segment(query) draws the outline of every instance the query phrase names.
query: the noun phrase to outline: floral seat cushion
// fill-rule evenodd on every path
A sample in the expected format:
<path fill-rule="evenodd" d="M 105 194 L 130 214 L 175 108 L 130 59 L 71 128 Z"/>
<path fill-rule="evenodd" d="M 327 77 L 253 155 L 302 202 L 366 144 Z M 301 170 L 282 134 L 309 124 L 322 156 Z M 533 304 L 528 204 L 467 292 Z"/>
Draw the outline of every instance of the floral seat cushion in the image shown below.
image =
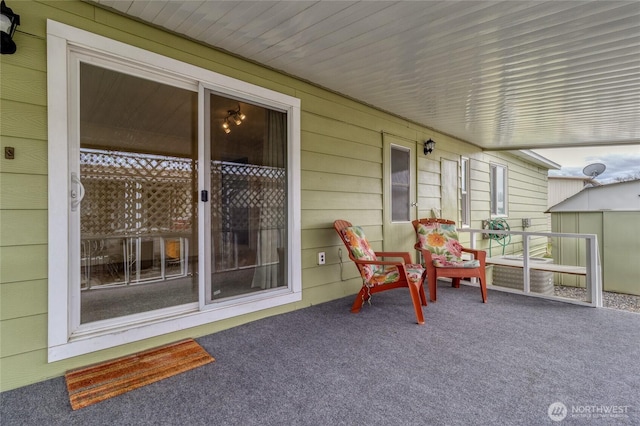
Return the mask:
<path fill-rule="evenodd" d="M 342 232 L 345 238 L 348 243 L 350 251 L 353 257 L 358 260 L 362 260 L 377 261 L 376 255 L 370 246 L 361 227 L 358 226 L 346 227 Z M 393 265 L 363 265 L 361 270 L 363 277 L 369 285 L 377 285 L 393 283 L 398 281 L 400 277 L 398 268 Z M 406 264 L 405 268 L 409 280 L 413 282 L 419 282 L 422 278 L 424 271 L 423 265 L 415 264 Z"/>
<path fill-rule="evenodd" d="M 381 267 L 372 274 L 365 274 L 365 280 L 372 285 L 390 284 L 398 281 L 400 277 L 398 268 L 393 265 L 366 265 L 365 268 L 369 266 L 377 266 Z M 416 264 L 405 264 L 405 268 L 408 278 L 412 282 L 418 282 L 420 281 L 425 270 L 422 265 Z"/>
<path fill-rule="evenodd" d="M 455 268 L 476 268 L 480 266 L 479 260 L 463 260 L 461 257 L 463 248 L 458 239 L 458 234 L 455 225 L 438 223 L 424 224 L 420 223 L 417 229 L 418 241 L 421 248 L 429 250 L 432 254 L 433 264 L 435 267 L 444 268 L 448 267 Z"/>

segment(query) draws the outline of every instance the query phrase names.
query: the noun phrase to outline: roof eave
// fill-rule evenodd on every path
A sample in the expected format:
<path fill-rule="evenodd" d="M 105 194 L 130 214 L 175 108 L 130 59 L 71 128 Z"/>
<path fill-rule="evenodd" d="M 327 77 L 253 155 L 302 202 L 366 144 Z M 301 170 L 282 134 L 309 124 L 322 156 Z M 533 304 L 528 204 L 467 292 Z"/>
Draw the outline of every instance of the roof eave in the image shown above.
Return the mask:
<path fill-rule="evenodd" d="M 542 167 L 551 170 L 557 170 L 561 169 L 561 165 L 558 164 L 535 152 L 531 150 L 525 149 L 514 151 L 507 151 L 515 156 Z"/>

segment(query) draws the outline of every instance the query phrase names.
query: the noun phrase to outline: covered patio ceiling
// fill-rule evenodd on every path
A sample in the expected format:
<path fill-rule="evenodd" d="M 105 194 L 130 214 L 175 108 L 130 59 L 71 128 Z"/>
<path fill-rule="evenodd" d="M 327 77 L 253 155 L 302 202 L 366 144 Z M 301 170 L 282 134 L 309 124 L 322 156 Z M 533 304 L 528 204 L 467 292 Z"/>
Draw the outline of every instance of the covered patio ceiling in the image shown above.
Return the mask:
<path fill-rule="evenodd" d="M 522 149 L 624 144 L 640 144 L 640 1 L 257 1 L 165 0 L 90 0 L 100 5 L 305 80 L 487 149 Z"/>

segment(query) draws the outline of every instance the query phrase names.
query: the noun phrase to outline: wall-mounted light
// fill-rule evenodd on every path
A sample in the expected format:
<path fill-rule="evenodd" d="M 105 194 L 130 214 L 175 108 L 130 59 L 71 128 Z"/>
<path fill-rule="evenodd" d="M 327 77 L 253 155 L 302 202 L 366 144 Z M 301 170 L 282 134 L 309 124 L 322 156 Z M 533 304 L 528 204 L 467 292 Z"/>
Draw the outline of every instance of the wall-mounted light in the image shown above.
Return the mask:
<path fill-rule="evenodd" d="M 424 155 L 427 155 L 433 152 L 435 148 L 435 144 L 437 143 L 431 139 L 430 139 L 424 142 Z"/>
<path fill-rule="evenodd" d="M 2 0 L 0 4 L 0 38 L 1 36 L 0 45 L 0 53 L 5 54 L 12 54 L 16 52 L 17 48 L 15 43 L 12 38 L 15 32 L 16 26 L 20 25 L 20 16 L 13 13 L 12 9 L 7 7 L 4 0 Z"/>
<path fill-rule="evenodd" d="M 222 127 L 225 133 L 227 134 L 231 132 L 230 125 L 231 121 L 238 125 L 242 124 L 243 121 L 246 117 L 246 115 L 242 113 L 240 109 L 240 105 L 239 104 L 237 110 L 228 110 L 226 116 L 223 121 Z"/>

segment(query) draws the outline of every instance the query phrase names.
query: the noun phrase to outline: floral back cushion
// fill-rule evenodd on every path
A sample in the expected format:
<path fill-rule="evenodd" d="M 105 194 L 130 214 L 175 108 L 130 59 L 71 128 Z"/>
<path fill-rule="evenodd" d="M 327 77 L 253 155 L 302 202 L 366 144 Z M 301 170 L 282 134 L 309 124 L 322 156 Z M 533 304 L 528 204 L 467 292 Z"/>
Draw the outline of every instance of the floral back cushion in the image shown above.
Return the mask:
<path fill-rule="evenodd" d="M 375 253 L 371 248 L 365 236 L 363 229 L 359 226 L 353 226 L 342 229 L 343 235 L 348 243 L 351 253 L 356 260 L 377 260 Z"/>
<path fill-rule="evenodd" d="M 418 240 L 421 248 L 429 250 L 433 255 L 434 263 L 436 259 L 443 263 L 458 263 L 462 262 L 461 256 L 462 252 L 462 246 L 459 242 L 458 235 L 455 225 L 451 224 L 432 223 L 427 225 L 420 223 L 417 229 Z"/>
<path fill-rule="evenodd" d="M 375 253 L 368 243 L 363 230 L 360 226 L 352 226 L 343 229 L 342 232 L 352 255 L 357 260 L 377 260 Z M 363 272 L 366 276 L 364 277 L 368 280 L 379 270 L 381 265 L 363 265 Z"/>
<path fill-rule="evenodd" d="M 347 242 L 351 253 L 354 258 L 358 260 L 377 260 L 376 254 L 371 248 L 361 227 L 358 226 L 346 227 L 342 232 Z M 362 265 L 361 273 L 368 285 L 373 286 L 387 284 L 397 282 L 400 278 L 400 274 L 398 268 L 393 265 Z M 424 270 L 423 265 L 412 264 L 408 264 L 404 266 L 410 281 L 419 282 L 422 278 Z"/>

